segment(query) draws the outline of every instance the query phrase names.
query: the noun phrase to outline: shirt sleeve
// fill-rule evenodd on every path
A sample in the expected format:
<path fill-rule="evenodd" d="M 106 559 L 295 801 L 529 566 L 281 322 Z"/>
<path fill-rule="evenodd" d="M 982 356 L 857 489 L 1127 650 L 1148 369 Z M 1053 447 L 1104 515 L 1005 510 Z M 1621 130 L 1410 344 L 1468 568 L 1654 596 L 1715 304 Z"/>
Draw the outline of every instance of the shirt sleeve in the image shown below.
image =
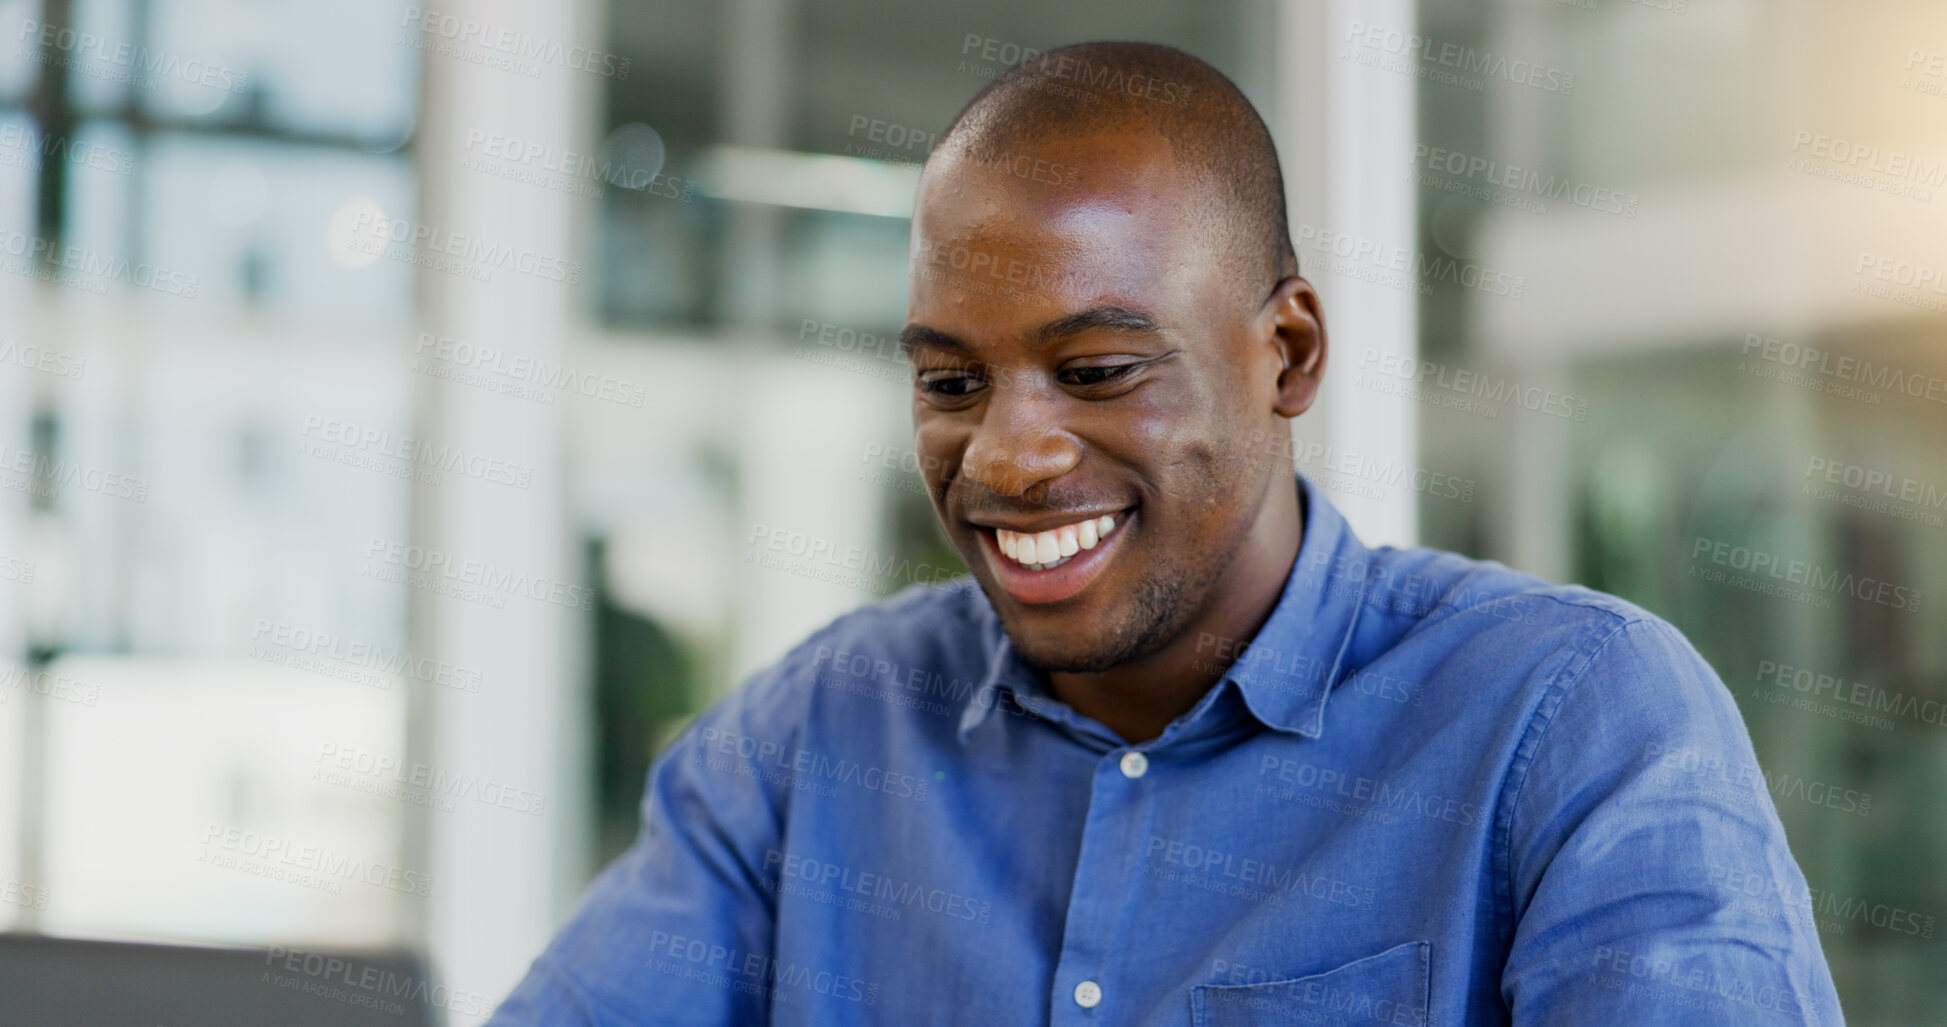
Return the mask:
<path fill-rule="evenodd" d="M 1713 670 L 1672 626 L 1651 617 L 1619 626 L 1586 660 L 1563 667 L 1564 684 L 1550 690 L 1519 748 L 1504 807 L 1506 888 L 1516 923 L 1501 990 L 1515 1024 L 1841 1024 L 1841 1009 L 1816 933 L 1806 882 L 1791 853 L 1735 702 Z M 1819 812 L 1844 817 L 1842 789 L 1836 809 Z"/>
<path fill-rule="evenodd" d="M 490 1027 L 538 1025 L 721 1025 L 768 1021 L 776 899 L 764 884 L 763 859 L 782 833 L 784 792 L 774 784 L 780 754 L 793 751 L 796 732 L 782 688 L 783 665 L 774 665 L 697 718 L 657 757 L 649 771 L 638 840 L 597 877 L 573 914 L 489 1021 Z"/>

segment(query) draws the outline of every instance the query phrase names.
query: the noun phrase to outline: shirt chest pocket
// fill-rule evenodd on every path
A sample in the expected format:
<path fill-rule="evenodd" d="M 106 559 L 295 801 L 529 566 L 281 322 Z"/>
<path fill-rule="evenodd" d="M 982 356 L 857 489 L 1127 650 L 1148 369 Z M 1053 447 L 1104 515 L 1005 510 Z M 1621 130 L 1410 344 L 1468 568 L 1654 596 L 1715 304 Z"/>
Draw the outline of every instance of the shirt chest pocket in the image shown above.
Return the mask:
<path fill-rule="evenodd" d="M 1423 1027 L 1428 1023 L 1430 943 L 1421 941 L 1402 944 L 1322 973 L 1286 980 L 1244 985 L 1196 985 L 1190 991 L 1194 1027 L 1256 1027 L 1260 1025 L 1312 1024 L 1357 1027 L 1361 1025 L 1395 1025 Z"/>

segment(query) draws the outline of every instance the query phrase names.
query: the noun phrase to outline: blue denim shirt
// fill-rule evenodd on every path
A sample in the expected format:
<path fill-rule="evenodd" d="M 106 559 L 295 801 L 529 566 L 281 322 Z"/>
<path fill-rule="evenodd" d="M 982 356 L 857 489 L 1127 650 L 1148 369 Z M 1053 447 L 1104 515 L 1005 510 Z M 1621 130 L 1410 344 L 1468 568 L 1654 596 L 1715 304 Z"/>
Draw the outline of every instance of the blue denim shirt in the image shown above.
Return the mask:
<path fill-rule="evenodd" d="M 1439 551 L 1365 547 L 1317 488 L 1298 476 L 1307 514 L 1300 554 L 1268 623 L 1250 640 L 1201 636 L 1197 646 L 1226 676 L 1156 739 L 1134 746 L 1054 698 L 1016 653 L 972 579 L 910 589 L 832 622 L 694 721 L 652 767 L 640 840 L 607 869 L 491 1022 L 513 1024 L 1839 1024 L 1842 1016 L 1811 916 L 1810 901 L 1731 695 L 1698 653 L 1669 624 L 1621 600 Z"/>

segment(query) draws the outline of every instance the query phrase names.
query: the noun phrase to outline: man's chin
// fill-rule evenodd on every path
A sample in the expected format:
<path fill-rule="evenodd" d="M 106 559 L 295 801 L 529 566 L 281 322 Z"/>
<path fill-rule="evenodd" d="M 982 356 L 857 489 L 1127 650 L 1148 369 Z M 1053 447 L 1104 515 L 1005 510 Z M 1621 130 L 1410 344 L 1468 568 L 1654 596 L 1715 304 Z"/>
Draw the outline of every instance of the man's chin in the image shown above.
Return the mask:
<path fill-rule="evenodd" d="M 1128 603 L 1112 604 L 1111 609 L 1077 608 L 1062 609 L 1023 607 L 1004 596 L 995 602 L 997 586 L 985 579 L 979 580 L 1016 651 L 1030 664 L 1046 673 L 1099 673 L 1148 656 L 1165 647 L 1173 636 L 1184 628 L 1185 609 L 1181 601 L 1182 591 L 1170 575 L 1154 574 L 1138 582 Z"/>
<path fill-rule="evenodd" d="M 1157 625 L 1133 624 L 1128 611 L 1120 611 L 1124 616 L 1091 616 L 1087 624 L 1043 622 L 1028 624 L 1021 620 L 1039 619 L 1035 613 L 1017 613 L 1001 613 L 1001 623 L 1016 651 L 1029 664 L 1047 673 L 1099 673 L 1143 657 L 1158 647 L 1153 638 Z"/>
<path fill-rule="evenodd" d="M 1052 640 L 1033 638 L 1023 639 L 1010 629 L 1009 636 L 1016 650 L 1026 662 L 1044 673 L 1097 673 L 1111 669 L 1126 661 L 1122 654 L 1091 639 L 1070 639 Z"/>

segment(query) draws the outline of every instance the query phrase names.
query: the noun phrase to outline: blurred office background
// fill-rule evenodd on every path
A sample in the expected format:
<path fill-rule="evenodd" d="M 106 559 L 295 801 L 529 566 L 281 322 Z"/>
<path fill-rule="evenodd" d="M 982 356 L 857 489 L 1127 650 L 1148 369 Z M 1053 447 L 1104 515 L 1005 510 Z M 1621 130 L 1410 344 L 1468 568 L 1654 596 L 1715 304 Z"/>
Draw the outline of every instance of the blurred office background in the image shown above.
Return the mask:
<path fill-rule="evenodd" d="M 936 531 L 911 458 L 906 373 L 892 345 L 904 315 L 910 193 L 936 133 L 975 90 L 1027 50 L 1105 36 L 1173 43 L 1229 72 L 1270 120 L 1283 154 L 1301 263 L 1324 297 L 1333 346 L 1326 398 L 1295 426 L 1297 466 L 1325 485 L 1371 542 L 1434 544 L 1622 594 L 1681 626 L 1736 694 L 1812 893 L 1812 910 L 1852 1023 L 1923 1023 L 1947 1000 L 1934 918 L 1947 908 L 1947 742 L 1947 10 L 1928 0 L 1379 0 L 1164 0 L 1073 3 L 792 0 L 249 4 L 233 0 L 0 0 L 0 929 L 74 937 L 423 955 L 439 985 L 415 1000 L 455 1023 L 478 1023 L 519 975 L 599 866 L 633 838 L 644 771 L 682 721 L 836 614 L 959 565 Z"/>

